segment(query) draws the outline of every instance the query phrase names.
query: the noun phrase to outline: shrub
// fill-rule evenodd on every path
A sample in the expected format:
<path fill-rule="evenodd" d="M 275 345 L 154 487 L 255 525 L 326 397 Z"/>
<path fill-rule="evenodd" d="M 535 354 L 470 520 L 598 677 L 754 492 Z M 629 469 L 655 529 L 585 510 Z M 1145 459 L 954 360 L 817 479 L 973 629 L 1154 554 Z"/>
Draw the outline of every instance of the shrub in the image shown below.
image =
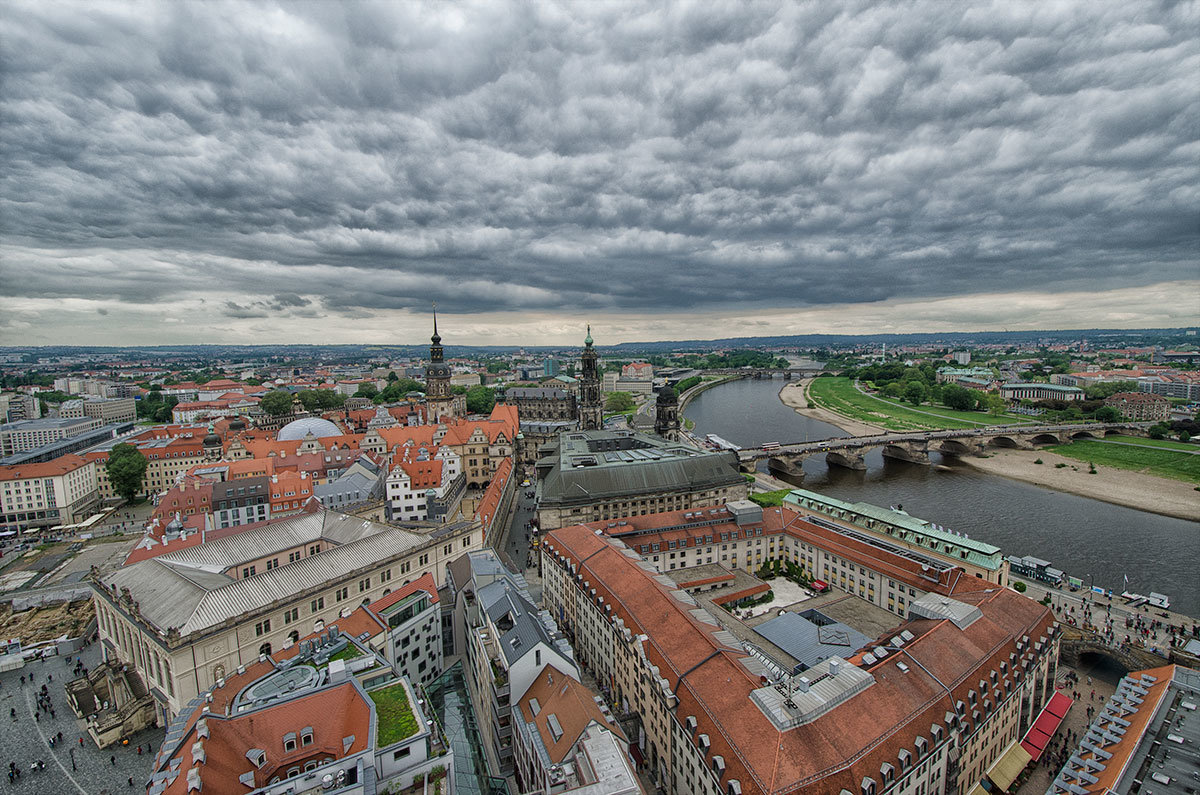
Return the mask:
<path fill-rule="evenodd" d="M 1059 463 L 1055 464 L 1055 468 L 1060 469 L 1064 468 L 1068 465 L 1064 463 Z"/>
<path fill-rule="evenodd" d="M 1045 462 L 1040 458 L 1039 458 L 1034 461 L 1034 463 L 1038 465 L 1041 465 Z"/>
<path fill-rule="evenodd" d="M 1025 583 L 1020 581 L 1016 581 L 1013 585 L 1013 589 L 1020 593 L 1024 593 L 1027 591 L 1027 587 Z"/>

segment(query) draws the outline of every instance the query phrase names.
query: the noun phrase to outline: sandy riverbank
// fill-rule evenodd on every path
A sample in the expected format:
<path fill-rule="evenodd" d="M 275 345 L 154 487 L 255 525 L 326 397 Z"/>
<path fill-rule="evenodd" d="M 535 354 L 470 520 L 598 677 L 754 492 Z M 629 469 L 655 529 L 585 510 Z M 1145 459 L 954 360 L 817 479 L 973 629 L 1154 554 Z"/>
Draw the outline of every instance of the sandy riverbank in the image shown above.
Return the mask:
<path fill-rule="evenodd" d="M 988 458 L 965 457 L 959 460 L 980 471 L 1135 509 L 1200 522 L 1200 492 L 1195 491 L 1194 484 L 1132 471 L 1103 466 L 1097 467 L 1097 474 L 1089 475 L 1086 463 L 1049 452 L 1002 449 L 991 449 Z M 807 389 L 811 379 L 784 385 L 779 394 L 781 402 L 803 415 L 832 424 L 855 436 L 871 435 L 891 432 L 884 428 L 856 420 L 822 408 L 803 408 L 809 404 Z M 1066 463 L 1066 468 L 1055 468 L 1056 463 Z M 1040 458 L 1044 464 L 1033 463 Z"/>
<path fill-rule="evenodd" d="M 810 404 L 807 391 L 812 379 L 805 379 L 800 381 L 786 384 L 779 393 L 779 400 L 798 413 L 836 426 L 853 436 L 865 436 L 890 432 L 885 428 L 846 417 L 840 414 L 818 407 L 804 408 Z"/>
<path fill-rule="evenodd" d="M 1200 522 L 1200 495 L 1190 483 L 1104 466 L 1097 466 L 1097 475 L 1088 474 L 1087 463 L 1045 451 L 1030 451 L 1006 449 L 991 449 L 988 458 L 963 457 L 962 462 L 980 471 L 1030 483 L 1057 491 L 1069 493 L 1149 512 Z M 1055 468 L 1058 463 L 1067 464 L 1065 468 Z M 1045 462 L 1041 465 L 1033 463 L 1039 459 Z"/>

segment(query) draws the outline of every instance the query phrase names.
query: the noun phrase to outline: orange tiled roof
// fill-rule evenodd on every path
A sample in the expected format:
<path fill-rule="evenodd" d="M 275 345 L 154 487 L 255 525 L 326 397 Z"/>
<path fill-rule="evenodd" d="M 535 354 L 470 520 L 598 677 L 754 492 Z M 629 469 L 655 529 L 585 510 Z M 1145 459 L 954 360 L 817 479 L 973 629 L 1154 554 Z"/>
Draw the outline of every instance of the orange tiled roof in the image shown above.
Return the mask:
<path fill-rule="evenodd" d="M 518 705 L 524 720 L 535 724 L 549 755 L 551 764 L 559 764 L 563 762 L 582 733 L 593 721 L 611 731 L 625 741 L 625 736 L 617 725 L 609 722 L 594 700 L 592 692 L 579 682 L 551 665 L 546 665 L 528 689 Z M 550 715 L 555 715 L 561 731 L 557 741 L 549 725 Z M 535 713 L 533 703 L 536 699 L 538 707 Z"/>
<path fill-rule="evenodd" d="M 436 583 L 430 573 L 426 572 L 421 577 L 393 592 L 376 600 L 368 605 L 367 609 L 376 614 L 381 611 L 395 604 L 403 599 L 420 590 L 429 594 L 433 603 L 437 603 L 439 599 Z"/>
<path fill-rule="evenodd" d="M 60 476 L 76 470 L 91 463 L 91 461 L 75 454 L 67 454 L 54 459 L 48 462 L 24 464 L 9 466 L 0 466 L 0 480 L 12 480 L 30 478 L 39 478 Z"/>
<path fill-rule="evenodd" d="M 678 698 L 675 715 L 696 717 L 700 733 L 708 733 L 712 753 L 726 759 L 726 779 L 738 779 L 745 793 L 858 791 L 863 777 L 878 777 L 882 763 L 897 764 L 898 750 L 913 747 L 916 737 L 929 732 L 931 723 L 940 723 L 981 676 L 1007 660 L 1020 636 L 1042 636 L 1054 622 L 1048 609 L 1007 589 L 981 590 L 955 597 L 980 608 L 984 615 L 962 631 L 947 620 L 912 620 L 903 626 L 916 636 L 901 654 L 892 655 L 870 667 L 875 684 L 809 723 L 781 732 L 750 699 L 750 693 L 762 685 L 741 662 L 746 653 L 726 647 L 715 635 L 719 628 L 702 623 L 691 614 L 689 605 L 671 596 L 669 589 L 621 551 L 617 543 L 578 525 L 549 532 L 545 543 L 547 551 L 573 563 L 634 634 L 648 636 L 643 648 L 648 660 L 659 668 Z M 905 655 L 920 663 L 902 674 L 894 664 Z"/>

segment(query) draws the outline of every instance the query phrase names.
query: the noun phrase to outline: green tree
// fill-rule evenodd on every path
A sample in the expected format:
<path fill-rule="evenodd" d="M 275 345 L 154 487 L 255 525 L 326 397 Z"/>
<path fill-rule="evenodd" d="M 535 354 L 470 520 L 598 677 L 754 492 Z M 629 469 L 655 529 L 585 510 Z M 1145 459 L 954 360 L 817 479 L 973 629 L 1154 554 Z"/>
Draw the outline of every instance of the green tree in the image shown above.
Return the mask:
<path fill-rule="evenodd" d="M 495 403 L 495 390 L 486 386 L 478 385 L 474 385 L 469 388 L 466 393 L 466 401 L 468 413 L 473 414 L 485 414 L 490 413 Z"/>
<path fill-rule="evenodd" d="M 986 394 L 987 411 L 993 416 L 1002 416 L 1005 412 L 1007 408 L 1007 403 L 999 394 Z"/>
<path fill-rule="evenodd" d="M 915 406 L 920 405 L 927 398 L 927 390 L 924 384 L 919 381 L 911 381 L 905 389 L 904 398 Z"/>
<path fill-rule="evenodd" d="M 113 447 L 106 465 L 106 470 L 114 492 L 131 502 L 141 489 L 148 463 L 144 455 L 135 446 L 122 442 Z"/>
<path fill-rule="evenodd" d="M 387 375 L 387 380 L 389 383 L 394 382 L 399 380 L 399 378 L 395 371 L 389 371 Z"/>
<path fill-rule="evenodd" d="M 1104 406 L 1096 410 L 1094 416 L 1097 421 L 1104 422 L 1117 422 L 1120 418 L 1120 413 L 1115 407 L 1109 406 Z"/>
<path fill-rule="evenodd" d="M 292 408 L 293 397 L 291 393 L 286 390 L 274 390 L 263 397 L 260 403 L 260 407 L 263 411 L 272 416 L 281 416 L 290 413 Z"/>
<path fill-rule="evenodd" d="M 948 407 L 955 410 L 964 411 L 968 411 L 974 408 L 975 399 L 972 391 L 960 386 L 953 384 L 946 384 L 942 390 L 942 402 Z"/>
<path fill-rule="evenodd" d="M 379 393 L 379 391 L 375 384 L 370 382 L 366 382 L 361 384 L 355 394 L 355 397 L 364 397 L 370 399 L 375 398 Z"/>
<path fill-rule="evenodd" d="M 613 392 L 608 395 L 605 404 L 605 411 L 617 413 L 628 411 L 634 408 L 634 401 L 631 395 L 626 392 Z"/>
<path fill-rule="evenodd" d="M 1178 440 L 1181 442 L 1187 443 L 1191 441 L 1191 434 L 1186 430 L 1181 430 L 1178 435 Z"/>
<path fill-rule="evenodd" d="M 322 408 L 319 390 L 303 390 L 296 395 L 307 412 L 316 413 Z M 327 392 L 332 390 L 323 390 Z"/>

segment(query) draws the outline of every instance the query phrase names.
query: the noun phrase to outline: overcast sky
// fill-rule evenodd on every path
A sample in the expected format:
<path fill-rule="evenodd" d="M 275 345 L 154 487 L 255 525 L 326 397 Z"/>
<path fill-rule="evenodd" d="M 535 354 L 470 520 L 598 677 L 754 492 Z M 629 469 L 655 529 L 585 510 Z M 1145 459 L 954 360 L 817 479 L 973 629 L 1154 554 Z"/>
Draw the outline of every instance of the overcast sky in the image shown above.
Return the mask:
<path fill-rule="evenodd" d="M 1200 4 L 1126 0 L 872 3 L 573 2 L 381 3 L 5 2 L 0 10 L 0 344 L 212 342 L 421 342 L 436 300 L 446 343 L 559 344 L 579 341 L 587 321 L 600 342 L 761 334 L 1192 325 L 1200 322 Z"/>

